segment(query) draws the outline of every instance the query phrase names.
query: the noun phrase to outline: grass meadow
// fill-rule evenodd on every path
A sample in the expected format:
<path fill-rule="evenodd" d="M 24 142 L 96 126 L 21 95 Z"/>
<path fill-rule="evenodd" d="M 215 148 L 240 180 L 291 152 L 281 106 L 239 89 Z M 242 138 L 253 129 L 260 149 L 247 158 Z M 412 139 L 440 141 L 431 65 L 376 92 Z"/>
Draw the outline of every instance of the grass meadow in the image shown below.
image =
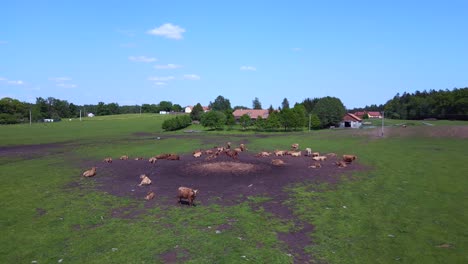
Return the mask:
<path fill-rule="evenodd" d="M 164 263 L 165 256 L 171 256 L 182 263 L 293 263 L 287 247 L 276 235 L 280 232 L 288 232 L 297 228 L 295 221 L 284 221 L 262 209 L 261 203 L 268 197 L 256 197 L 232 206 L 202 205 L 193 208 L 179 207 L 162 207 L 146 208 L 144 202 L 110 195 L 96 190 L 93 182 L 80 177 L 83 170 L 83 162 L 99 162 L 105 156 L 117 157 L 124 154 L 147 157 L 164 152 L 189 153 L 195 149 L 207 147 L 206 142 L 248 142 L 249 150 L 253 152 L 266 149 L 285 148 L 295 142 L 324 152 L 355 153 L 368 170 L 356 172 L 351 179 L 344 179 L 337 185 L 315 185 L 308 182 L 286 186 L 289 197 L 284 203 L 293 210 L 296 219 L 314 225 L 314 232 L 310 234 L 313 242 L 305 248 L 316 263 L 468 263 L 468 164 L 468 140 L 450 137 L 404 136 L 380 138 L 347 130 L 259 133 L 237 129 L 219 132 L 208 131 L 198 126 L 187 128 L 203 131 L 199 133 L 163 132 L 160 125 L 167 116 L 143 114 L 101 117 L 44 124 L 0 126 L 0 263 L 138 263 Z M 45 152 L 7 152 L 12 146 L 44 144 Z M 428 121 L 436 126 L 461 125 L 466 126 L 468 122 Z M 220 233 L 215 232 L 216 228 L 228 224 L 232 227 Z M 133 216 L 138 210 L 145 213 Z M 390 125 L 402 122 L 389 121 Z"/>

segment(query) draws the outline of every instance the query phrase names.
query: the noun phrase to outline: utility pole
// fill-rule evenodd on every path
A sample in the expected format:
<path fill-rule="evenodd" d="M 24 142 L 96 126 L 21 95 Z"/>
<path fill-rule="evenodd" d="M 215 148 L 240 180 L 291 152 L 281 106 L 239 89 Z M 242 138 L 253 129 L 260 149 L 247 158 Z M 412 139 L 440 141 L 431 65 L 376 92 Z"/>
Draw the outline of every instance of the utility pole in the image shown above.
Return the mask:
<path fill-rule="evenodd" d="M 82 113 L 81 115 L 82 110 L 80 108 L 80 121 L 82 121 Z"/>
<path fill-rule="evenodd" d="M 311 114 L 309 114 L 309 133 L 311 129 Z"/>
<path fill-rule="evenodd" d="M 382 126 L 381 135 L 383 138 L 384 134 L 384 111 L 382 111 Z"/>
<path fill-rule="evenodd" d="M 29 110 L 29 114 L 30 122 L 30 127 L 32 124 L 32 112 L 30 108 Z"/>
<path fill-rule="evenodd" d="M 141 104 L 140 107 L 140 115 L 141 117 L 142 108 Z"/>

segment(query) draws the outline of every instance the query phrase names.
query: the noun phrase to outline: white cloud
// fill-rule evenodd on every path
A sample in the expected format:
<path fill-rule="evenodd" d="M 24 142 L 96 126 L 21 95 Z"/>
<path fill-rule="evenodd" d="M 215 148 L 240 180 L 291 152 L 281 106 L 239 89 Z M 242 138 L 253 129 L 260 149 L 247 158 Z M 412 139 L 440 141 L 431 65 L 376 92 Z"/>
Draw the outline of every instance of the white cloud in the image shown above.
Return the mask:
<path fill-rule="evenodd" d="M 59 83 L 55 86 L 65 88 L 76 88 L 77 86 L 76 84 L 64 83 Z"/>
<path fill-rule="evenodd" d="M 173 76 L 152 76 L 154 77 L 149 77 L 148 80 L 153 81 L 159 82 L 163 82 L 173 80 L 176 78 Z"/>
<path fill-rule="evenodd" d="M 51 77 L 53 78 L 49 78 L 49 80 L 55 82 L 57 87 L 68 88 L 76 88 L 78 85 L 70 83 L 68 82 L 72 80 L 72 79 L 68 77 Z"/>
<path fill-rule="evenodd" d="M 165 65 L 155 65 L 154 68 L 157 69 L 175 69 L 183 67 L 181 65 L 171 64 L 167 64 Z"/>
<path fill-rule="evenodd" d="M 49 78 L 49 80 L 56 82 L 62 82 L 69 81 L 72 79 L 68 77 L 52 77 L 54 78 Z"/>
<path fill-rule="evenodd" d="M 1 77 L 0 76 L 0 81 L 4 81 L 8 79 Z"/>
<path fill-rule="evenodd" d="M 131 61 L 138 62 L 143 62 L 147 63 L 156 61 L 157 59 L 152 57 L 140 56 L 130 56 L 127 58 Z"/>
<path fill-rule="evenodd" d="M 25 83 L 21 80 L 10 80 L 12 81 L 7 81 L 7 84 L 14 85 L 22 85 Z"/>
<path fill-rule="evenodd" d="M 183 38 L 182 34 L 186 31 L 185 29 L 173 24 L 169 23 L 166 23 L 161 26 L 148 31 L 147 33 L 153 35 L 161 36 L 172 39 L 181 39 Z"/>
<path fill-rule="evenodd" d="M 256 67 L 250 66 L 242 66 L 241 65 L 240 70 L 245 71 L 255 71 L 257 70 Z"/>
<path fill-rule="evenodd" d="M 188 80 L 200 80 L 201 78 L 201 77 L 195 74 L 187 74 L 183 76 L 183 79 Z"/>
<path fill-rule="evenodd" d="M 155 82 L 154 84 L 158 86 L 164 86 L 168 84 L 165 82 Z"/>

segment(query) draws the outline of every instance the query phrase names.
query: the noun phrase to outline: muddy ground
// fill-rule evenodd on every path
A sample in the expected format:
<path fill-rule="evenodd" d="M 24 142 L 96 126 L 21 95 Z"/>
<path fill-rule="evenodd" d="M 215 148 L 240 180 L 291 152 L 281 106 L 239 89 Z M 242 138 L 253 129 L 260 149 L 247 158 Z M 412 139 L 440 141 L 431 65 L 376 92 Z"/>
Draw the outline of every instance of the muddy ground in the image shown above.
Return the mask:
<path fill-rule="evenodd" d="M 335 184 L 346 174 L 349 178 L 354 171 L 366 169 L 357 162 L 352 164 L 345 168 L 338 168 L 335 164 L 338 158 L 329 158 L 321 163 L 322 167 L 318 169 L 308 168 L 315 162 L 309 157 L 293 157 L 289 156 L 277 157 L 256 157 L 253 153 L 241 152 L 237 161 L 223 154 L 212 160 L 206 160 L 206 155 L 196 159 L 191 155 L 183 155 L 179 161 L 159 160 L 154 164 L 149 163 L 148 159 L 140 160 L 115 160 L 111 163 L 98 162 L 97 176 L 91 179 L 97 182 L 99 190 L 116 196 L 127 197 L 145 202 L 145 207 L 164 206 L 185 206 L 189 208 L 187 203 L 179 204 L 176 196 L 178 187 L 185 186 L 200 190 L 195 201 L 195 206 L 218 204 L 226 206 L 234 205 L 247 200 L 249 196 L 264 196 L 272 199 L 260 204 L 253 204 L 254 208 L 263 207 L 266 211 L 283 220 L 292 220 L 301 229 L 293 233 L 281 233 L 277 236 L 288 245 L 289 251 L 293 253 L 296 263 L 308 263 L 312 259 L 304 251 L 304 247 L 311 244 L 310 235 L 314 227 L 297 219 L 290 208 L 282 204 L 290 198 L 285 187 L 300 183 L 311 183 L 315 184 L 328 183 Z M 139 187 L 141 174 L 146 174 L 152 181 L 152 185 Z M 157 195 L 153 200 L 144 201 L 145 195 L 152 190 Z M 272 159 L 278 158 L 286 163 L 282 166 L 275 166 L 271 164 Z"/>

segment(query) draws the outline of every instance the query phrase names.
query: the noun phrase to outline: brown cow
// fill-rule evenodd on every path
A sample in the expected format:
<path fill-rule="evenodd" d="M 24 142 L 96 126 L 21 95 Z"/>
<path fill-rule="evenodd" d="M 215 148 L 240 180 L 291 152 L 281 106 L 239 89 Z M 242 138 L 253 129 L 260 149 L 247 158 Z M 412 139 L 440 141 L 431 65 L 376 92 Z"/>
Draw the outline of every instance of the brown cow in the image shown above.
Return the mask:
<path fill-rule="evenodd" d="M 85 177 L 92 177 L 96 175 L 96 167 L 92 167 L 91 169 L 84 172 L 83 173 L 82 175 Z"/>
<path fill-rule="evenodd" d="M 270 162 L 275 166 L 281 166 L 285 164 L 286 163 L 282 160 L 278 159 L 274 159 Z"/>
<path fill-rule="evenodd" d="M 152 181 L 151 180 L 146 174 L 142 174 L 141 176 L 140 174 L 141 183 L 137 186 L 141 186 L 140 187 L 144 185 L 150 185 Z"/>
<path fill-rule="evenodd" d="M 323 161 L 327 159 L 327 157 L 325 156 L 315 156 L 317 157 L 313 157 L 312 159 L 318 161 Z"/>
<path fill-rule="evenodd" d="M 242 151 L 246 151 L 247 149 L 245 145 L 244 144 L 240 144 L 239 147 L 241 150 Z"/>
<path fill-rule="evenodd" d="M 188 200 L 190 206 L 194 205 L 193 204 L 194 199 L 195 199 L 198 192 L 198 190 L 186 187 L 179 187 L 178 189 L 178 193 L 177 197 L 178 199 L 178 203 L 182 204 L 182 199 L 184 199 Z"/>
<path fill-rule="evenodd" d="M 227 150 L 226 149 L 225 154 L 228 156 L 234 159 L 238 159 L 238 152 L 234 150 Z"/>
<path fill-rule="evenodd" d="M 201 151 L 197 151 L 193 153 L 193 157 L 197 158 L 201 157 L 202 153 Z"/>
<path fill-rule="evenodd" d="M 275 156 L 284 156 L 285 155 L 285 151 L 275 150 L 274 152 Z"/>
<path fill-rule="evenodd" d="M 257 157 L 267 157 L 271 155 L 271 153 L 269 152 L 262 151 L 264 152 L 260 152 L 255 155 Z"/>
<path fill-rule="evenodd" d="M 318 152 L 313 152 L 312 155 L 312 157 L 316 157 L 320 156 L 320 153 Z"/>
<path fill-rule="evenodd" d="M 152 157 L 148 160 L 150 164 L 151 162 L 153 164 L 157 162 L 157 158 L 156 157 Z"/>
<path fill-rule="evenodd" d="M 291 145 L 291 150 L 297 150 L 299 148 L 299 144 L 296 143 Z"/>
<path fill-rule="evenodd" d="M 321 164 L 317 162 L 316 162 L 310 166 L 308 167 L 311 168 L 321 168 Z"/>
<path fill-rule="evenodd" d="M 155 193 L 151 191 L 152 192 L 148 192 L 144 199 L 146 200 L 150 200 L 154 198 L 155 197 Z"/>
<path fill-rule="evenodd" d="M 158 154 L 160 155 L 156 155 L 155 158 L 160 159 L 167 159 L 167 157 L 168 157 L 172 154 Z"/>
<path fill-rule="evenodd" d="M 338 161 L 334 163 L 340 168 L 344 168 L 347 167 L 347 166 L 346 162 L 342 161 Z"/>
<path fill-rule="evenodd" d="M 121 160 L 128 160 L 129 156 L 128 158 L 128 155 L 124 155 L 119 158 Z"/>
<path fill-rule="evenodd" d="M 175 154 L 171 154 L 165 159 L 170 160 L 180 160 L 180 156 Z"/>
<path fill-rule="evenodd" d="M 301 155 L 301 151 L 293 151 L 295 152 L 290 152 L 290 155 L 293 157 L 300 157 Z"/>
<path fill-rule="evenodd" d="M 103 162 L 109 163 L 113 163 L 111 162 L 113 161 L 111 157 L 108 157 L 104 159 Z"/>
<path fill-rule="evenodd" d="M 343 155 L 343 161 L 347 162 L 345 163 L 350 163 L 358 158 L 356 157 L 358 156 L 352 155 Z"/>
<path fill-rule="evenodd" d="M 206 155 L 210 155 L 214 153 L 213 150 L 209 149 L 210 150 L 206 150 L 205 153 Z"/>

